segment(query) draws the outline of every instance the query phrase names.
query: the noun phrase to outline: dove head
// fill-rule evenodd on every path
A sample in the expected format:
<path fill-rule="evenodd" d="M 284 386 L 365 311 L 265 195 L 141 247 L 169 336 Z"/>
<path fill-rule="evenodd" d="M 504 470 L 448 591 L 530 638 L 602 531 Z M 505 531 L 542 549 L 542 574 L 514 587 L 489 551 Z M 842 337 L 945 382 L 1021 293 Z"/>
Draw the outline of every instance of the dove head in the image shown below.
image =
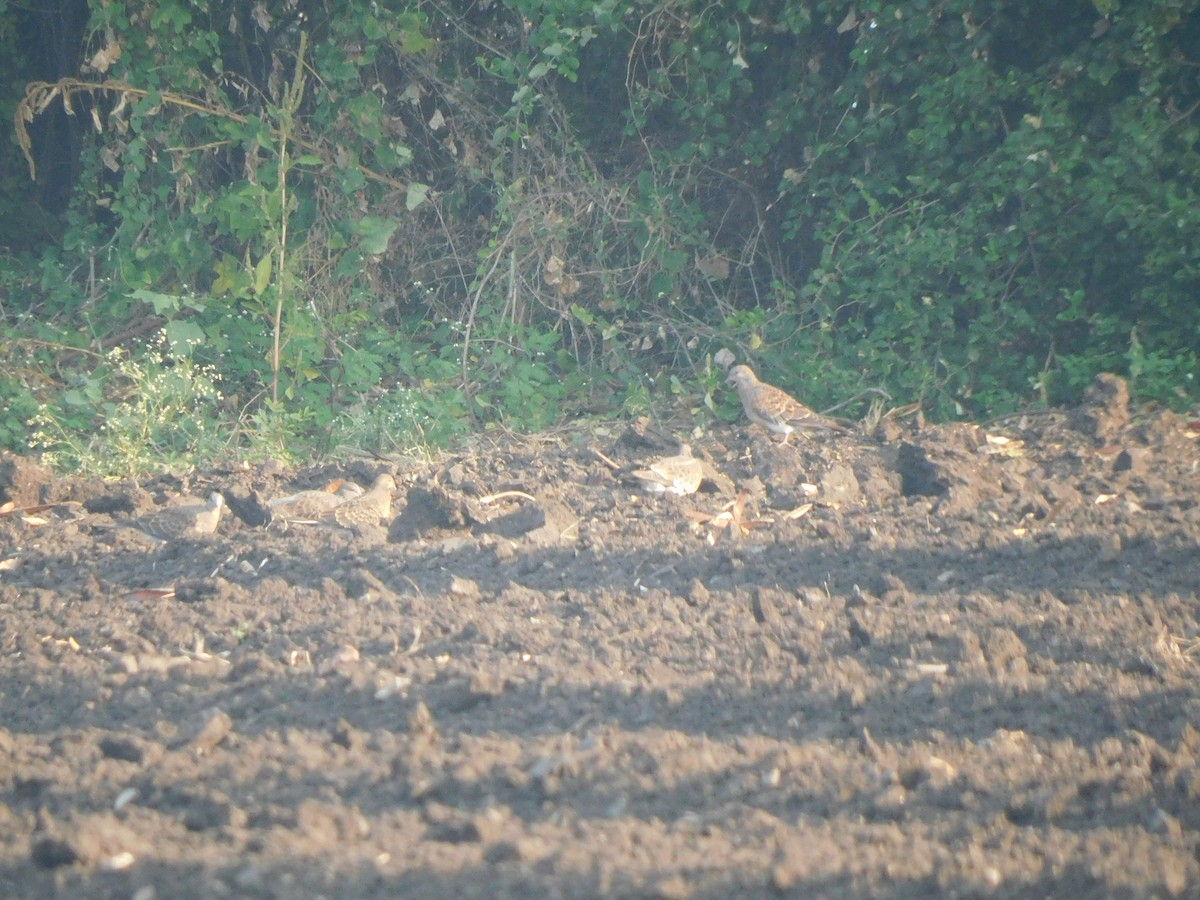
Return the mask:
<path fill-rule="evenodd" d="M 739 365 L 731 369 L 727 379 L 727 383 L 740 390 L 750 387 L 758 383 L 758 380 L 754 372 L 747 365 Z"/>
<path fill-rule="evenodd" d="M 225 505 L 225 500 L 222 494 L 214 491 L 209 496 L 209 504 L 211 507 L 220 508 Z"/>
<path fill-rule="evenodd" d="M 382 473 L 375 478 L 372 484 L 372 490 L 382 491 L 386 490 L 390 493 L 394 493 L 397 488 L 396 481 L 392 475 L 388 473 Z"/>

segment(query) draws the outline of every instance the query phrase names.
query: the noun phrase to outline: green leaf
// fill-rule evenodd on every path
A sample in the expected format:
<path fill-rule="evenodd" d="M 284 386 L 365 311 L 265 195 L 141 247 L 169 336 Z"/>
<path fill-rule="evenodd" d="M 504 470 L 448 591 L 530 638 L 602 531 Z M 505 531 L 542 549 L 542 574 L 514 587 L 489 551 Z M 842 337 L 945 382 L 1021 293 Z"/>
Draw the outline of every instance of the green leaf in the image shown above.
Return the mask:
<path fill-rule="evenodd" d="M 365 216 L 357 223 L 356 230 L 361 239 L 361 245 L 363 252 L 369 255 L 380 255 L 386 252 L 391 236 L 398 226 L 398 222 L 374 216 Z"/>
<path fill-rule="evenodd" d="M 665 250 L 661 257 L 661 262 L 665 271 L 672 274 L 678 274 L 683 272 L 688 262 L 688 254 L 685 250 L 679 249 L 673 250 Z"/>
<path fill-rule="evenodd" d="M 654 275 L 651 279 L 649 288 L 651 296 L 655 298 L 668 296 L 674 291 L 674 280 L 668 273 L 660 272 Z"/>
<path fill-rule="evenodd" d="M 205 335 L 201 327 L 196 322 L 189 320 L 175 320 L 167 323 L 163 329 L 172 354 L 178 357 L 189 356 L 192 348 L 203 343 L 205 339 Z"/>
<path fill-rule="evenodd" d="M 242 296 L 247 288 L 247 276 L 240 260 L 226 252 L 214 268 L 217 276 L 212 285 L 211 290 L 212 294 L 217 297 L 229 294 L 236 296 Z"/>
<path fill-rule="evenodd" d="M 414 210 L 424 202 L 427 196 L 429 189 L 429 185 L 413 182 L 408 185 L 406 200 L 406 209 L 410 211 Z"/>
<path fill-rule="evenodd" d="M 169 295 L 145 289 L 137 289 L 128 295 L 133 299 L 148 303 L 153 307 L 156 315 L 165 316 L 179 311 L 181 307 L 181 298 L 177 295 Z"/>
<path fill-rule="evenodd" d="M 368 16 L 362 21 L 363 33 L 369 41 L 378 42 L 385 37 L 385 32 L 379 20 L 374 16 Z"/>
<path fill-rule="evenodd" d="M 422 29 L 424 18 L 416 12 L 409 12 L 398 15 L 398 23 L 401 29 L 399 36 L 402 50 L 404 54 L 413 56 L 433 49 L 437 46 L 435 42 L 425 35 Z"/>
<path fill-rule="evenodd" d="M 272 256 L 269 252 L 259 262 L 255 267 L 254 274 L 253 293 L 257 296 L 262 296 L 270 285 L 272 270 Z"/>

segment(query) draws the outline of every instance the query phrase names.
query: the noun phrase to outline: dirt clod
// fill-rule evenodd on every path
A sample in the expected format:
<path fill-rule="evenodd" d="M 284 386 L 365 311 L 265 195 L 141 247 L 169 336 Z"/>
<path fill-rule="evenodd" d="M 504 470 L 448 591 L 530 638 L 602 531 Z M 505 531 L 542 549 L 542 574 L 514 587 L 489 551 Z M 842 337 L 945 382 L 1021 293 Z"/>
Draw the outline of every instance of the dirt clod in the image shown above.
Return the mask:
<path fill-rule="evenodd" d="M 1123 384 L 1105 379 L 1078 413 L 1032 416 L 990 427 L 897 425 L 868 435 L 774 442 L 754 429 L 727 428 L 691 441 L 709 487 L 690 495 L 638 496 L 590 451 L 597 446 L 622 472 L 674 451 L 678 439 L 638 424 L 617 438 L 584 436 L 504 444 L 427 464 L 397 464 L 397 505 L 386 530 L 265 526 L 260 499 L 371 472 L 266 467 L 125 485 L 57 478 L 15 459 L 0 474 L 12 495 L 77 504 L 73 516 L 0 517 L 0 862 L 12 896 L 694 897 L 1195 896 L 1200 889 L 1200 442 L 1184 418 L 1131 411 Z M 226 491 L 232 513 L 214 535 L 156 543 L 124 539 L 110 524 L 214 485 Z"/>

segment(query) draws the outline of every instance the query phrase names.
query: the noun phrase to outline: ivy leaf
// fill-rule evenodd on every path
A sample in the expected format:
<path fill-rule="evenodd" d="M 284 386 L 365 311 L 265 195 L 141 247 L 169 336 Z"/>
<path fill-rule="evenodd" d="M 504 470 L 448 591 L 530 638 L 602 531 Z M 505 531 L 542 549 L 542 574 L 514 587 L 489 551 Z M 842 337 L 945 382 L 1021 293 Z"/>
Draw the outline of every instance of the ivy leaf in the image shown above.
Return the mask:
<path fill-rule="evenodd" d="M 226 294 L 241 295 L 247 290 L 247 274 L 240 260 L 226 252 L 215 267 L 216 277 L 212 285 L 211 291 L 214 296 L 222 296 Z"/>
<path fill-rule="evenodd" d="M 399 37 L 401 48 L 404 54 L 414 56 L 433 49 L 438 45 L 423 32 L 424 19 L 417 13 L 413 12 L 401 13 L 397 18 L 400 31 Z"/>
<path fill-rule="evenodd" d="M 686 267 L 688 260 L 688 255 L 686 251 L 677 249 L 668 249 L 663 252 L 661 258 L 661 263 L 664 270 L 669 273 L 674 274 L 682 273 Z"/>
<path fill-rule="evenodd" d="M 361 239 L 361 248 L 366 255 L 380 255 L 386 252 L 391 237 L 400 223 L 375 216 L 365 216 L 357 224 L 357 231 Z"/>

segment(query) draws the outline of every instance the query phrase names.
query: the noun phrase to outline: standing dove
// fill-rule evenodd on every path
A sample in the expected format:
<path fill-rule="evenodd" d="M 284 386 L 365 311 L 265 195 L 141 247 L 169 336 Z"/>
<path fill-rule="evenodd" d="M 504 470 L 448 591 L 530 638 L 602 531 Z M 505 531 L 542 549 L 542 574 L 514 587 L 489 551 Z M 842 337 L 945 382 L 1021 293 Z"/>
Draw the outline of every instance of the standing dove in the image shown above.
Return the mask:
<path fill-rule="evenodd" d="M 730 371 L 727 382 L 735 387 L 749 420 L 776 434 L 782 434 L 784 444 L 793 432 L 849 432 L 844 425 L 816 413 L 782 390 L 772 385 L 761 382 L 748 366 L 738 365 Z"/>
<path fill-rule="evenodd" d="M 361 496 L 365 492 L 358 484 L 346 480 L 335 490 L 321 489 L 303 490 L 293 494 L 273 499 L 268 504 L 272 521 L 278 521 L 288 524 L 315 524 L 323 513 L 336 507 L 348 500 Z"/>
<path fill-rule="evenodd" d="M 661 457 L 650 464 L 647 468 L 635 470 L 631 473 L 638 481 L 644 489 L 652 493 L 670 493 L 680 495 L 687 495 L 697 492 L 703 477 L 703 466 L 700 460 L 695 458 L 688 444 L 683 443 L 679 454 L 675 456 Z"/>
<path fill-rule="evenodd" d="M 376 477 L 370 489 L 361 495 L 344 501 L 333 507 L 320 513 L 318 520 L 324 523 L 349 528 L 355 528 L 380 525 L 382 520 L 390 518 L 392 501 L 397 485 L 392 475 L 384 473 Z"/>
<path fill-rule="evenodd" d="M 225 506 L 224 498 L 219 492 L 212 492 L 206 502 L 197 501 L 166 507 L 136 519 L 121 523 L 125 527 L 133 528 L 161 542 L 188 536 L 212 534 L 216 530 Z"/>

